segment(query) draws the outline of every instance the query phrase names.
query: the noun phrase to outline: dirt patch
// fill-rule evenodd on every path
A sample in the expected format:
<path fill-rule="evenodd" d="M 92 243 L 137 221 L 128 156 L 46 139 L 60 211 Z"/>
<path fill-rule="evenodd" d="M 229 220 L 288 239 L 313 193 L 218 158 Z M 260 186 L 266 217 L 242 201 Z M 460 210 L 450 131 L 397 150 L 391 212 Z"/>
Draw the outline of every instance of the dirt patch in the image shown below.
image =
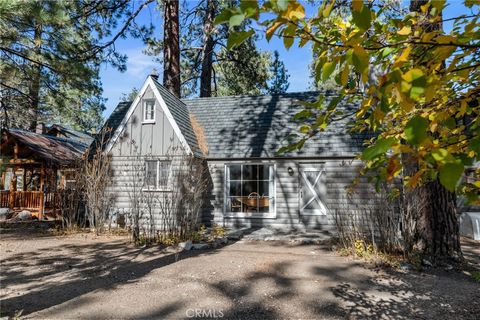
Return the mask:
<path fill-rule="evenodd" d="M 178 253 L 155 247 L 145 248 L 134 247 L 125 236 L 96 237 L 89 234 L 79 234 L 57 237 L 44 234 L 2 232 L 0 244 L 1 266 L 0 310 L 3 315 L 11 315 L 20 309 L 27 318 L 165 318 L 174 319 L 195 316 L 230 319 L 326 318 L 431 319 L 475 319 L 480 312 L 480 283 L 459 272 L 438 270 L 434 272 L 390 272 L 370 270 L 360 262 L 341 257 L 316 245 L 290 246 L 273 242 L 257 242 L 240 241 L 219 249 L 192 251 Z M 472 242 L 470 252 L 478 252 L 480 244 Z"/>

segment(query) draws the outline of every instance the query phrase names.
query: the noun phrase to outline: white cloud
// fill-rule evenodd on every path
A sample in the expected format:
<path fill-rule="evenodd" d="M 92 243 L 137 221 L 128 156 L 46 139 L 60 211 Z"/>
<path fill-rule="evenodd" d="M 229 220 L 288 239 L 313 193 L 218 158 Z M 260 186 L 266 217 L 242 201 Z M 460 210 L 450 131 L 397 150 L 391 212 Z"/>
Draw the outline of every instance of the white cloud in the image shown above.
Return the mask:
<path fill-rule="evenodd" d="M 142 52 L 143 48 L 138 46 L 138 48 L 134 48 L 121 51 L 128 56 L 126 74 L 137 79 L 142 80 L 151 72 L 153 68 L 159 69 L 159 63 L 153 61 L 155 57 L 147 56 Z"/>

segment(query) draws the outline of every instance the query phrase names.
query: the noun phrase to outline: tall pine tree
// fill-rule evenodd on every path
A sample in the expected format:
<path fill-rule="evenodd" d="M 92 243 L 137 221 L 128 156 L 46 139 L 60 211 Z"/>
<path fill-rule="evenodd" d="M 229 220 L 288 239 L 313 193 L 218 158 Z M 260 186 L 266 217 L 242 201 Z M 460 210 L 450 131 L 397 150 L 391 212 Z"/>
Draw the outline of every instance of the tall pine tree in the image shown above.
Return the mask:
<path fill-rule="evenodd" d="M 274 52 L 274 58 L 270 69 L 272 76 L 268 86 L 268 93 L 273 94 L 285 93 L 288 89 L 290 84 L 288 80 L 289 75 L 285 66 L 283 62 L 280 60 L 278 51 L 276 49 Z"/>
<path fill-rule="evenodd" d="M 148 33 L 149 29 L 135 27 L 132 22 L 141 10 L 154 0 L 146 0 L 135 4 L 120 0 L 90 1 L 81 0 L 63 1 L 40 0 L 23 2 L 13 1 L 0 1 L 0 63 L 1 118 L 2 126 L 20 127 L 33 130 L 38 122 L 53 122 L 61 118 L 63 122 L 82 129 L 92 129 L 98 126 L 102 120 L 103 103 L 101 83 L 99 77 L 99 66 L 103 63 L 110 63 L 121 70 L 125 69 L 126 57 L 119 54 L 113 45 L 116 40 L 130 32 L 133 36 L 138 36 L 142 32 Z"/>

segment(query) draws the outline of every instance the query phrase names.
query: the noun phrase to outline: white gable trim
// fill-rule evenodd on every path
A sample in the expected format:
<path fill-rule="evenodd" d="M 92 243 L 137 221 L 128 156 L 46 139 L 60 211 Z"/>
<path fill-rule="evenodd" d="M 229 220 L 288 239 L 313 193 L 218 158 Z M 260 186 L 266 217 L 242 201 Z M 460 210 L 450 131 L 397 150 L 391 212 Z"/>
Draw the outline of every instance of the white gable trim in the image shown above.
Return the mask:
<path fill-rule="evenodd" d="M 188 154 L 192 155 L 193 153 L 189 145 L 174 118 L 166 104 L 157 87 L 151 77 L 149 75 L 147 82 L 150 83 L 155 96 L 159 102 L 162 108 L 162 110 L 169 121 L 173 129 L 180 141 L 185 150 Z"/>
<path fill-rule="evenodd" d="M 173 117 L 163 98 L 159 92 L 157 87 L 151 77 L 149 76 L 142 87 L 135 99 L 130 106 L 128 111 L 124 118 L 120 124 L 115 131 L 106 148 L 106 152 L 109 153 L 120 136 L 126 125 L 128 121 L 132 115 L 136 107 L 139 103 L 148 87 L 150 87 L 154 94 L 161 107 L 163 112 L 168 120 L 179 140 L 181 144 L 185 151 L 189 154 L 193 154 L 193 153 L 185 138 Z"/>

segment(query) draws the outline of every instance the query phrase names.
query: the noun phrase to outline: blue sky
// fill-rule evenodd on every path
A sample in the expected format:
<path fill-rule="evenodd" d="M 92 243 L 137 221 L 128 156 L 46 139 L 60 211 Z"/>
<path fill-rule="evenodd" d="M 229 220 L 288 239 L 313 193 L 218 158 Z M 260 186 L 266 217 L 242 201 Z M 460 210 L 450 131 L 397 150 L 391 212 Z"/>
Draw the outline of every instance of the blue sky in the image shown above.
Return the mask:
<path fill-rule="evenodd" d="M 103 85 L 103 96 L 107 98 L 106 109 L 103 116 L 108 117 L 115 107 L 123 93 L 129 93 L 133 87 L 139 88 L 154 67 L 161 72 L 162 66 L 153 61 L 153 57 L 145 55 L 143 52 L 145 46 L 142 40 L 128 37 L 125 39 L 120 39 L 116 44 L 117 51 L 128 56 L 127 66 L 127 70 L 123 73 L 108 65 L 102 66 L 100 74 Z M 257 43 L 258 48 L 269 51 L 278 50 L 282 61 L 284 62 L 290 76 L 289 80 L 290 82 L 289 92 L 304 91 L 308 89 L 310 82 L 308 67 L 311 61 L 311 55 L 309 47 L 298 48 L 294 45 L 288 51 L 284 48 L 282 40 L 274 37 L 269 43 L 261 35 Z M 162 20 L 160 13 L 156 10 L 155 5 L 151 5 L 145 9 L 135 21 L 139 24 L 148 24 L 152 23 L 155 27 L 155 36 L 160 37 L 163 35 L 161 26 Z M 445 18 L 453 17 L 463 14 L 468 13 L 468 9 L 462 5 L 463 1 L 457 0 L 450 0 L 444 14 Z M 315 6 L 307 6 L 307 15 L 315 10 Z M 447 32 L 451 29 L 451 24 L 443 26 Z M 404 4 L 408 5 L 409 1 L 405 1 Z"/>

